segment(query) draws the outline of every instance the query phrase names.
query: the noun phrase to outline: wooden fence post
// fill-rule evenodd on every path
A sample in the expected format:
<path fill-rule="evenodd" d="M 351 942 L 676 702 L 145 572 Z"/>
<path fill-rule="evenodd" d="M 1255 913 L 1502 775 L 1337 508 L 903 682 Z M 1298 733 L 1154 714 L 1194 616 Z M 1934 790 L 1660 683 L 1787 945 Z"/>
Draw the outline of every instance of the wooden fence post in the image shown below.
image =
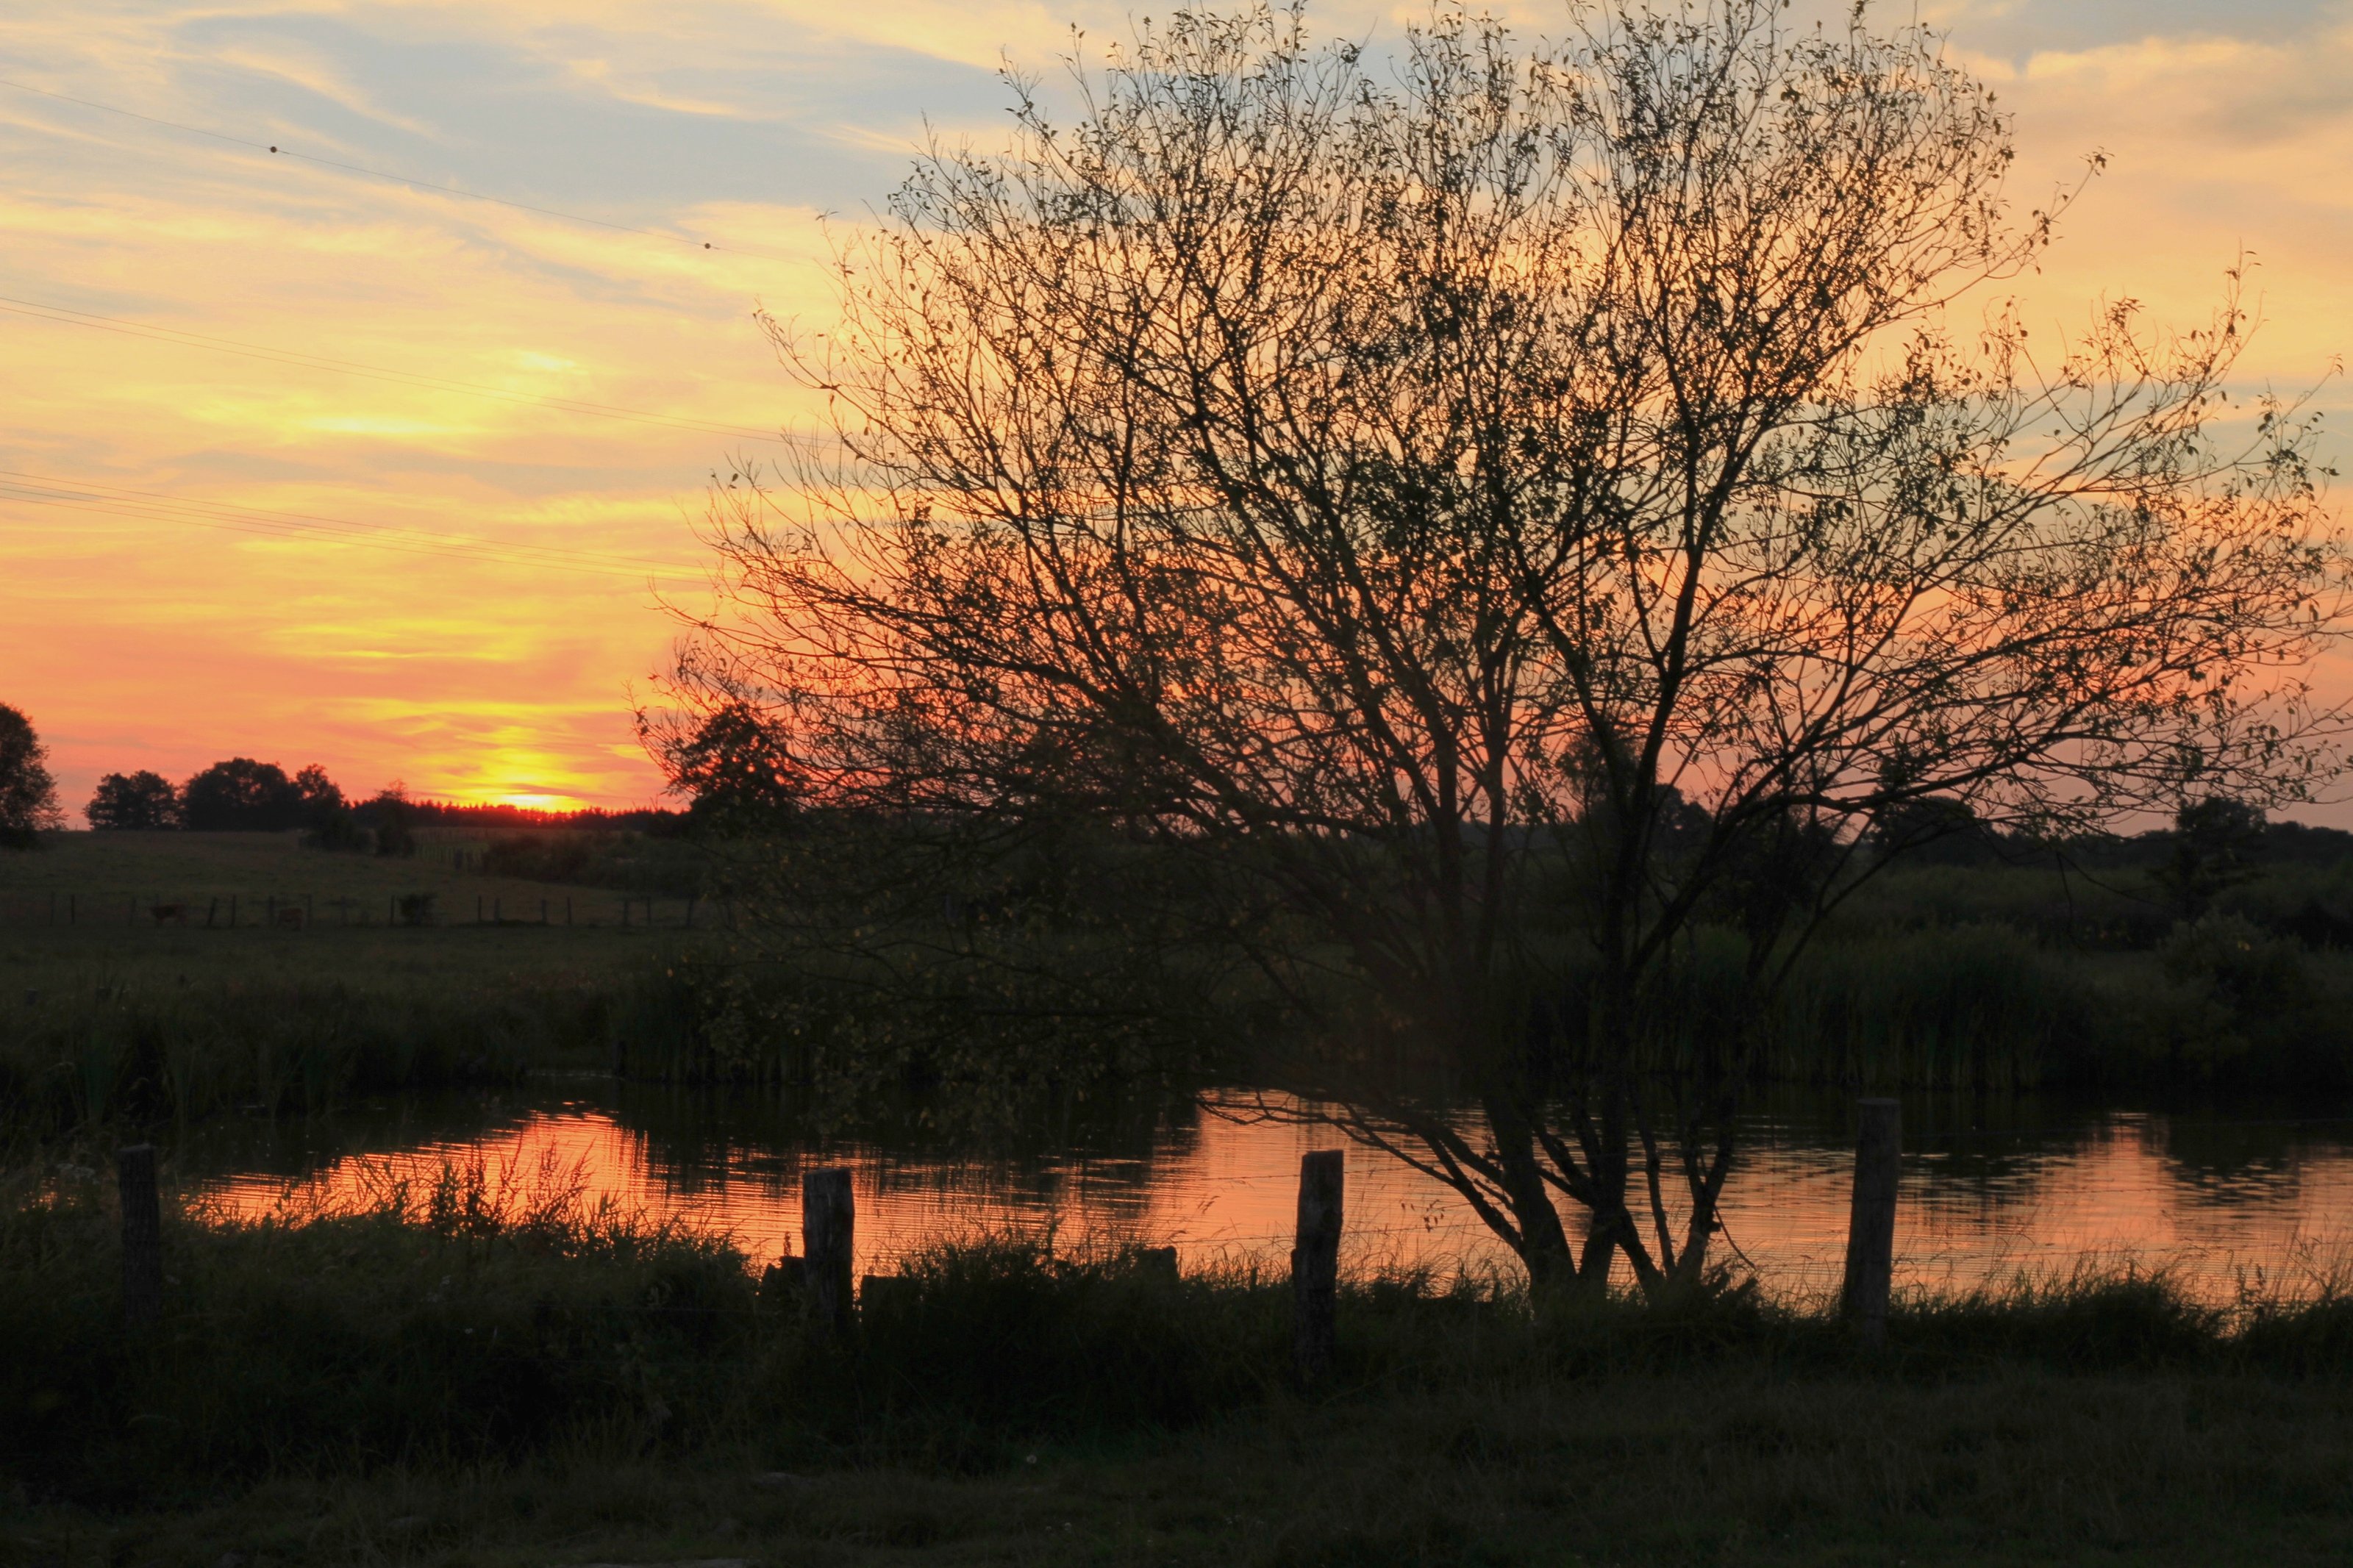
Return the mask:
<path fill-rule="evenodd" d="M 1340 1150 L 1305 1153 L 1301 1160 L 1295 1243 L 1292 1257 L 1294 1305 L 1294 1369 L 1302 1384 L 1314 1385 L 1329 1375 L 1335 1355 L 1337 1257 L 1343 1218 L 1344 1156 Z"/>
<path fill-rule="evenodd" d="M 1842 1314 L 1856 1327 L 1866 1345 L 1883 1344 L 1891 1287 L 1894 1237 L 1900 1165 L 1900 1106 L 1894 1099 L 1863 1099 L 1859 1100 L 1860 1122 L 1852 1199 L 1850 1231 L 1841 1298 Z"/>
<path fill-rule="evenodd" d="M 852 1325 L 852 1256 L 854 1209 L 850 1175 L 848 1168 L 831 1167 L 808 1172 L 804 1175 L 803 1247 L 805 1261 L 805 1300 L 809 1320 L 834 1336 L 846 1336 Z"/>
<path fill-rule="evenodd" d="M 153 1322 L 160 1316 L 163 1283 L 160 1237 L 160 1210 L 153 1147 L 146 1143 L 121 1148 L 117 1157 L 122 1229 L 123 1301 L 125 1323 L 134 1329 Z"/>

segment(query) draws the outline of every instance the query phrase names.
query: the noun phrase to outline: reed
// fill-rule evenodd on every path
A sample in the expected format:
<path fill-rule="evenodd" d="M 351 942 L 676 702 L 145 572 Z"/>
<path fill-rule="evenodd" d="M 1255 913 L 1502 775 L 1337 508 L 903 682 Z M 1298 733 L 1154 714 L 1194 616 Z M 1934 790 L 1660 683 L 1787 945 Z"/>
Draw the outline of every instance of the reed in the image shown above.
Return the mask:
<path fill-rule="evenodd" d="M 126 1334 L 119 1313 L 113 1222 L 101 1184 L 67 1173 L 13 1177 L 0 1238 L 0 1470 L 47 1493 L 99 1508 L 183 1497 L 283 1473 L 365 1475 L 389 1467 L 504 1464 L 584 1443 L 676 1456 L 750 1444 L 780 1463 L 891 1462 L 986 1469 L 1041 1441 L 1117 1441 L 1289 1406 L 1287 1281 L 1236 1267 L 1172 1279 L 1133 1247 L 1068 1256 L 1039 1237 L 991 1237 L 942 1246 L 908 1260 L 896 1288 L 871 1301 L 848 1347 L 812 1337 L 786 1291 L 754 1283 L 748 1259 L 725 1240 L 588 1203 L 560 1171 L 517 1180 L 474 1165 L 330 1210 L 296 1203 L 257 1221 L 184 1207 L 166 1223 L 167 1310 L 153 1335 Z M 2339 1379 L 2353 1367 L 2353 1294 L 2329 1285 L 2304 1298 L 2258 1294 L 2229 1310 L 2197 1307 L 2161 1275 L 2088 1275 L 1960 1297 L 1899 1301 L 1885 1353 L 1862 1357 L 1833 1317 L 1726 1284 L 1661 1309 L 1621 1299 L 1540 1311 L 1507 1280 L 1418 1273 L 1351 1279 L 1343 1288 L 1338 1364 L 1324 1402 L 1642 1376 L 1781 1376 L 1914 1381 L 2021 1370 Z"/>
<path fill-rule="evenodd" d="M 609 1037 L 615 1004 L 611 992 L 520 982 L 491 990 L 453 989 L 417 982 L 366 986 L 336 981 L 149 986 L 85 982 L 67 989 L 52 984 L 9 1011 L 0 1037 L 0 1132 L 38 1143 L 80 1128 L 183 1121 L 233 1111 L 272 1114 L 326 1111 L 363 1095 L 513 1081 L 534 1065 L 599 1059 Z"/>

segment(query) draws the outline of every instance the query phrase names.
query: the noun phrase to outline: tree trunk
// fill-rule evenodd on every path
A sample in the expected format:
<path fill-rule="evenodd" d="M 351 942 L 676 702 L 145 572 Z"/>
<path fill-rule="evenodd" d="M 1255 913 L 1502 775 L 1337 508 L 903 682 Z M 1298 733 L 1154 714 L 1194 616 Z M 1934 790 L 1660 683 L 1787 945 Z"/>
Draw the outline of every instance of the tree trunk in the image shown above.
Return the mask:
<path fill-rule="evenodd" d="M 1532 1289 L 1542 1296 L 1576 1277 L 1575 1257 L 1535 1153 L 1534 1129 L 1525 1116 L 1507 1099 L 1489 1097 L 1483 1106 L 1495 1139 L 1514 1221 L 1520 1233 L 1519 1253 L 1528 1272 Z"/>

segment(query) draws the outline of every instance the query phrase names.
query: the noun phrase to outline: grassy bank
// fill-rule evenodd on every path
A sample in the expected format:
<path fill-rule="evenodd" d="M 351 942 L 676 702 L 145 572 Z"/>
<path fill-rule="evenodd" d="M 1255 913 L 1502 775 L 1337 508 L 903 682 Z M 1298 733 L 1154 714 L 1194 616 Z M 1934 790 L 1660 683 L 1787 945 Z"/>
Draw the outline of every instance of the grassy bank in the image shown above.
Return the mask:
<path fill-rule="evenodd" d="M 1286 1379 L 1287 1290 L 1241 1273 L 1167 1281 L 1127 1254 L 1070 1260 L 1003 1240 L 933 1252 L 844 1349 L 812 1342 L 789 1299 L 762 1289 L 726 1245 L 586 1209 L 558 1187 L 499 1193 L 460 1174 L 355 1212 L 230 1226 L 184 1215 L 167 1225 L 168 1313 L 154 1333 L 129 1341 L 118 1326 L 112 1220 L 98 1184 L 71 1173 L 17 1181 L 0 1243 L 0 1467 L 9 1489 L 0 1551 L 26 1562 L 251 1562 L 550 1563 L 738 1555 L 763 1563 L 911 1561 L 1362 1563 L 2322 1561 L 2353 1523 L 2353 1300 L 2200 1310 L 2151 1279 L 2110 1279 L 1903 1307 L 1884 1353 L 1862 1354 L 1831 1321 L 1728 1290 L 1664 1311 L 1626 1304 L 1542 1316 L 1497 1284 L 1416 1279 L 1357 1280 L 1344 1291 L 1339 1374 L 1311 1397 Z"/>
<path fill-rule="evenodd" d="M 37 851 L 0 855 L 0 929 L 63 923 L 70 908 L 75 923 L 98 931 L 153 926 L 156 903 L 191 903 L 194 923 L 226 924 L 232 897 L 246 925 L 260 924 L 273 905 L 303 908 L 313 924 L 337 927 L 387 921 L 394 899 L 429 895 L 440 921 L 472 923 L 478 900 L 508 921 L 537 922 L 545 900 L 550 921 L 562 922 L 569 898 L 575 924 L 619 924 L 622 895 L 656 896 L 659 920 L 677 924 L 706 858 L 685 842 L 553 828 L 493 835 L 458 827 L 424 827 L 416 831 L 416 854 L 386 857 L 312 847 L 300 832 L 114 831 L 45 834 Z"/>
<path fill-rule="evenodd" d="M 596 866 L 621 879 L 682 872 L 694 846 L 622 837 L 550 831 L 481 845 L 452 830 L 429 830 L 415 861 L 307 850 L 295 834 L 88 834 L 58 836 L 38 853 L 0 857 L 0 1138 L 41 1142 L 78 1126 L 166 1121 L 237 1110 L 317 1112 L 361 1095 L 511 1080 L 530 1068 L 625 1068 L 633 1077 L 790 1085 L 837 1119 L 953 1117 L 994 1127 L 1205 1072 L 1248 1079 L 1250 995 L 1223 994 L 1210 979 L 1109 962 L 1078 934 L 1011 921 L 930 933 L 881 978 L 817 947 L 765 956 L 762 931 L 719 930 L 712 904 L 689 931 L 685 899 L 659 900 L 650 930 L 638 895 L 532 879 Z M 1687 987 L 1694 1044 L 1762 1023 L 1761 1079 L 1864 1090 L 2196 1092 L 2211 1088 L 2309 1091 L 2353 1089 L 2353 951 L 2329 943 L 2353 928 L 2353 869 L 2284 863 L 2228 890 L 2201 920 L 2182 921 L 2154 870 L 2132 865 L 2084 875 L 2020 865 L 1901 867 L 1866 888 L 1806 956 L 1767 1016 L 1734 1002 L 1740 940 L 1722 929 L 1702 931 Z M 50 924 L 50 899 L 77 887 L 106 918 Z M 431 898 L 430 924 L 384 924 L 403 900 Z M 189 922 L 156 924 L 151 911 L 168 897 Z M 965 942 L 988 946 L 997 963 L 964 962 Z M 309 924 L 259 923 L 294 908 Z"/>
<path fill-rule="evenodd" d="M 709 922 L 688 931 L 684 900 L 656 900 L 657 926 L 618 891 L 484 874 L 481 846 L 461 834 L 428 830 L 414 860 L 305 849 L 298 834 L 98 833 L 53 836 L 38 852 L 0 857 L 0 1140 L 39 1142 L 78 1127 L 183 1121 L 228 1111 L 321 1112 L 364 1095 L 512 1081 L 532 1068 L 608 1067 L 617 1045 L 674 1037 L 681 999 L 668 972 L 725 940 Z M 404 905 L 421 923 L 389 923 Z M 176 905 L 183 913 L 159 923 L 153 911 Z M 280 911 L 301 911 L 301 924 L 272 921 Z"/>

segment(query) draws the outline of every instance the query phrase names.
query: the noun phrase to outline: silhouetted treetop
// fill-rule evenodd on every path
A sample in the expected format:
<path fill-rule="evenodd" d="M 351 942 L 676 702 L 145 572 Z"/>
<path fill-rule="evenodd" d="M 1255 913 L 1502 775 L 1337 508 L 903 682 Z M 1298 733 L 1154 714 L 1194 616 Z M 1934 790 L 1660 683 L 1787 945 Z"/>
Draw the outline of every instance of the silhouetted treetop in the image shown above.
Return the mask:
<path fill-rule="evenodd" d="M 799 803 L 801 787 L 781 731 L 748 702 L 727 702 L 687 724 L 665 725 L 659 716 L 640 714 L 640 734 L 662 763 L 675 793 L 689 796 L 691 823 L 723 833 L 772 831 L 789 822 Z"/>
<path fill-rule="evenodd" d="M 39 832 L 58 830 L 65 825 L 54 781 L 47 768 L 47 751 L 26 716 L 16 708 L 0 703 L 0 847 L 22 850 L 36 847 Z"/>
<path fill-rule="evenodd" d="M 93 830 L 152 830 L 172 828 L 180 826 L 179 792 L 168 779 L 154 772 L 142 770 L 131 773 L 111 773 L 102 776 L 85 812 Z"/>
<path fill-rule="evenodd" d="M 191 777 L 181 789 L 183 825 L 191 831 L 272 831 L 300 826 L 302 802 L 300 791 L 279 765 L 237 756 L 216 763 Z"/>

